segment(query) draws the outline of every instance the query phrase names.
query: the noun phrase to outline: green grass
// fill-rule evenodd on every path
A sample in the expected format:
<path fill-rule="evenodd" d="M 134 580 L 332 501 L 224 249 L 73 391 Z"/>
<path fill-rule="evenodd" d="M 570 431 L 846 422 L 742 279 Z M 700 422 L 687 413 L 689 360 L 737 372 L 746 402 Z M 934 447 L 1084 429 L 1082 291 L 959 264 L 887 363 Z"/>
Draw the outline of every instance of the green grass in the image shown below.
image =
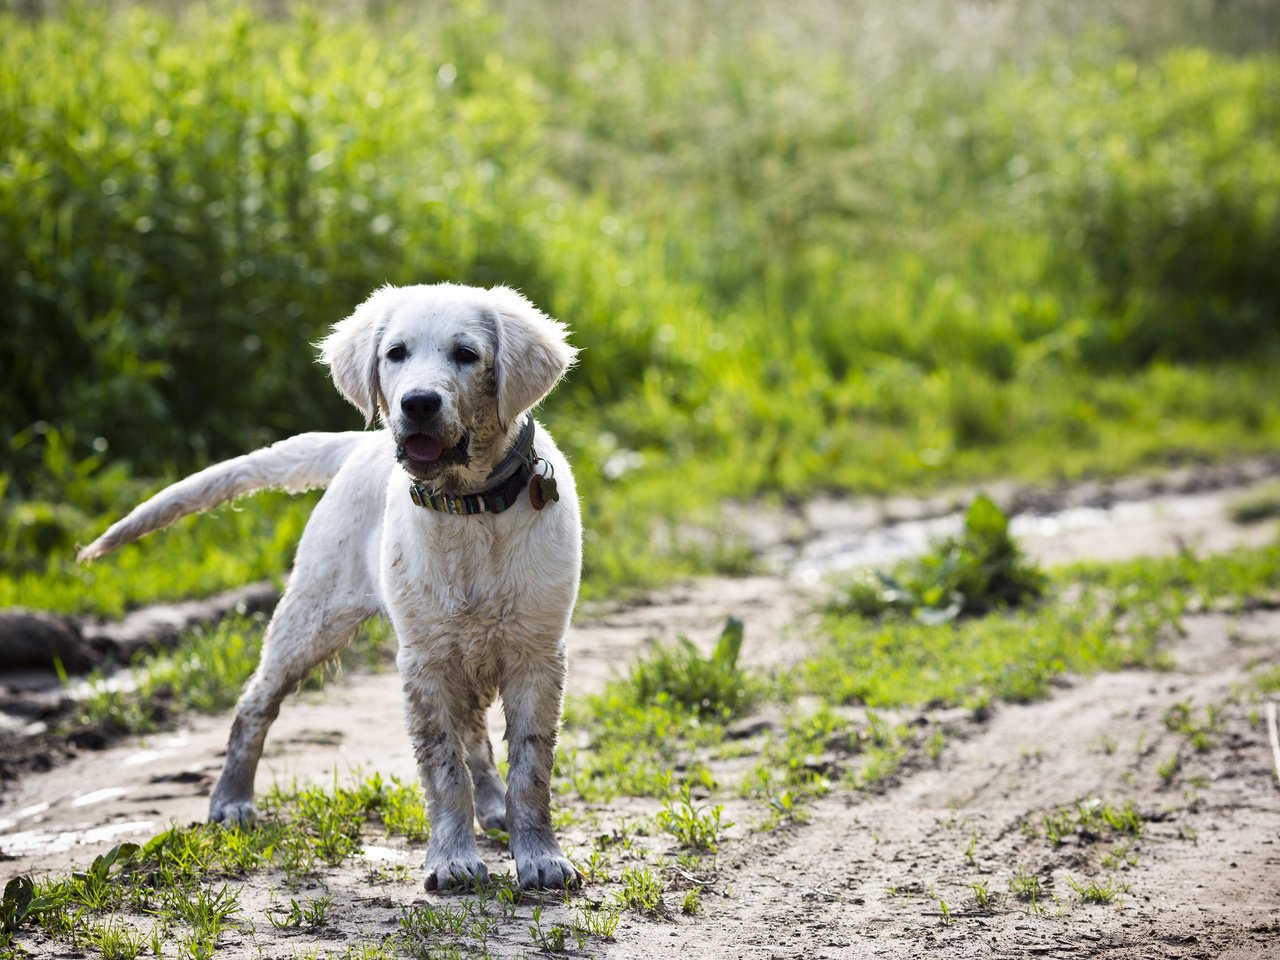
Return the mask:
<path fill-rule="evenodd" d="M 195 626 L 184 633 L 172 649 L 152 652 L 144 651 L 134 657 L 129 672 L 109 675 L 97 670 L 90 674 L 71 723 L 95 725 L 115 734 L 148 732 L 164 724 L 171 715 L 189 712 L 215 712 L 232 707 L 257 664 L 266 622 L 260 618 L 229 617 L 212 626 Z M 329 673 L 337 671 L 341 664 L 378 668 L 388 657 L 389 628 L 381 621 L 374 621 L 362 628 L 340 659 L 317 668 L 303 686 L 320 687 Z M 123 677 L 129 685 L 118 683 Z"/>
<path fill-rule="evenodd" d="M 1280 586 L 1280 544 L 1257 549 L 1241 549 L 1214 556 L 1199 556 L 1188 551 L 1168 558 L 1150 558 L 1115 564 L 1081 564 L 1051 571 L 1043 600 L 1036 608 L 997 611 L 979 619 L 931 625 L 899 616 L 869 617 L 838 604 L 823 617 L 821 632 L 827 639 L 827 648 L 801 668 L 800 681 L 805 688 L 837 702 L 862 703 L 874 707 L 933 702 L 969 705 L 979 709 L 993 700 L 1025 701 L 1045 697 L 1054 678 L 1068 672 L 1087 673 L 1130 666 L 1159 666 L 1164 662 L 1163 645 L 1186 612 L 1201 609 L 1239 610 L 1253 599 L 1273 597 Z"/>
<path fill-rule="evenodd" d="M 298 540 L 314 502 L 314 496 L 290 497 L 266 494 L 260 501 L 234 508 L 220 508 L 207 516 L 181 521 L 175 528 L 153 538 L 143 547 L 127 548 L 92 566 L 80 566 L 74 563 L 75 544 L 85 545 L 106 526 L 81 523 L 69 537 L 23 569 L 9 569 L 0 574 L 0 607 L 19 606 L 51 611 L 118 617 L 130 609 L 152 603 L 205 596 L 266 579 L 282 587 Z M 120 515 L 133 504 L 121 502 Z"/>
<path fill-rule="evenodd" d="M 1107 878 L 1105 882 L 1092 880 L 1087 883 L 1083 883 L 1070 876 L 1068 882 L 1082 902 L 1103 905 L 1115 903 L 1127 889 L 1125 886 L 1116 884 L 1112 878 Z"/>
<path fill-rule="evenodd" d="M 555 772 L 574 793 L 586 800 L 605 801 L 619 794 L 666 797 L 672 788 L 671 773 L 675 758 L 701 748 L 711 748 L 723 741 L 725 724 L 762 697 L 768 682 L 738 666 L 737 661 L 743 639 L 743 625 L 735 618 L 729 618 L 710 656 L 705 658 L 687 638 L 679 638 L 673 646 L 655 646 L 629 665 L 628 672 L 609 681 L 601 693 L 566 703 L 565 724 L 571 735 L 584 734 L 586 748 L 560 751 Z M 715 783 L 707 767 L 695 758 L 683 771 L 687 780 L 707 786 Z"/>
<path fill-rule="evenodd" d="M 270 924 L 279 929 L 316 928 L 325 926 L 333 907 L 333 899 L 327 895 L 309 900 L 305 899 L 300 903 L 296 898 L 290 898 L 289 906 L 267 911 Z"/>
<path fill-rule="evenodd" d="M 142 845 L 122 844 L 95 859 L 86 871 L 31 882 L 23 877 L 8 882 L 0 914 L 0 946 L 9 945 L 22 924 L 37 924 L 50 936 L 73 943 L 89 942 L 106 955 L 125 955 L 140 944 L 176 943 L 193 955 L 214 956 L 223 933 L 233 925 L 249 923 L 237 882 L 251 872 L 276 871 L 289 887 L 321 875 L 327 869 L 347 861 L 362 849 L 364 835 L 372 829 L 418 842 L 427 839 L 421 789 L 375 775 L 344 786 L 275 788 L 260 800 L 264 819 L 252 827 L 228 829 L 215 825 L 174 826 Z M 290 897 L 288 907 L 269 906 L 259 921 L 276 929 L 324 927 L 334 916 L 331 896 Z M 484 923 L 493 924 L 483 909 L 468 903 L 461 933 L 471 938 Z"/>
<path fill-rule="evenodd" d="M 633 689 L 632 696 L 637 703 L 670 704 L 679 709 L 690 711 L 704 718 L 717 717 L 728 719 L 746 712 L 760 699 L 763 692 L 761 682 L 738 666 L 744 635 L 744 624 L 732 615 L 727 621 L 710 655 L 704 657 L 688 638 L 681 637 L 670 647 L 657 647 L 636 662 L 630 672 L 629 683 Z"/>
<path fill-rule="evenodd" d="M 1259 692 L 1264 695 L 1271 695 L 1280 693 L 1280 666 L 1261 666 L 1254 674 L 1254 682 Z"/>
<path fill-rule="evenodd" d="M 659 878 L 647 867 L 626 868 L 621 877 L 622 888 L 615 895 L 618 905 L 629 911 L 643 915 L 654 916 L 660 915 L 665 909 L 662 898 L 663 886 Z"/>
<path fill-rule="evenodd" d="M 780 30 L 776 10 L 692 3 L 677 33 L 663 16 L 600 8 L 587 17 L 560 4 L 533 21 L 481 2 L 430 14 L 394 3 L 369 20 L 327 4 L 276 17 L 236 2 L 183 10 L 67 4 L 48 17 L 0 16 L 0 247 L 0 300 L 10 306 L 0 344 L 0 430 L 8 444 L 0 487 L 0 604 L 111 613 L 163 596 L 185 596 L 284 572 L 307 505 L 264 501 L 160 535 L 82 572 L 68 563 L 73 548 L 164 478 L 293 432 L 358 425 L 305 346 L 384 280 L 513 283 L 574 328 L 583 361 L 542 411 L 577 469 L 587 525 L 585 595 L 610 596 L 701 569 L 740 570 L 751 560 L 717 513 L 723 498 L 795 498 L 826 490 L 881 494 L 1000 477 L 1043 483 L 1273 450 L 1280 437 L 1276 312 L 1280 299 L 1280 114 L 1275 53 L 1246 14 L 1216 13 L 1210 31 L 1190 7 L 1137 13 L 1120 2 L 1084 16 L 1061 0 L 1035 25 L 1013 16 L 973 51 L 941 3 L 931 32 L 906 13 L 799 3 Z M 1230 33 L 1230 49 L 1203 45 Z"/>
<path fill-rule="evenodd" d="M 721 840 L 721 832 L 734 824 L 722 820 L 724 804 L 698 804 L 692 798 L 690 786 L 686 783 L 663 800 L 663 808 L 654 818 L 658 828 L 674 837 L 682 847 L 697 851 L 717 852 Z"/>
<path fill-rule="evenodd" d="M 1043 913 L 1042 899 L 1045 891 L 1039 875 L 1027 872 L 1020 863 L 1015 869 L 1009 880 L 1009 887 L 1010 893 L 1027 904 L 1028 911 L 1034 914 Z"/>
<path fill-rule="evenodd" d="M 1120 837 L 1141 838 L 1144 827 L 1144 817 L 1130 802 L 1120 806 L 1094 798 L 1078 800 L 1074 805 L 1061 807 L 1043 816 L 1037 821 L 1024 824 L 1024 831 L 1043 836 L 1053 845 L 1060 845 L 1072 839 L 1088 843 Z"/>
<path fill-rule="evenodd" d="M 1196 711 L 1190 700 L 1176 704 L 1167 710 L 1163 719 L 1167 729 L 1180 733 L 1185 737 L 1188 744 L 1198 753 L 1208 752 L 1217 743 L 1217 735 L 1222 723 L 1222 709 L 1213 705 L 1206 706 L 1202 711 Z"/>

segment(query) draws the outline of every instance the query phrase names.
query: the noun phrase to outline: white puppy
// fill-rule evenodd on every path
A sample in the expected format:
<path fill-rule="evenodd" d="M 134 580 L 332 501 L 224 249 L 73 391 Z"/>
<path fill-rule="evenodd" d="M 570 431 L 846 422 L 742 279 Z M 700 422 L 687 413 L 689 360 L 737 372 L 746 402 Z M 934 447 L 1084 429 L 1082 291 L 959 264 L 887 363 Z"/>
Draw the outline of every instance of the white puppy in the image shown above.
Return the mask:
<path fill-rule="evenodd" d="M 566 670 L 565 634 L 578 587 L 581 549 L 579 510 L 569 466 L 549 435 L 528 413 L 559 380 L 576 357 L 563 328 L 511 289 L 441 285 L 381 288 L 319 344 L 336 386 L 380 431 L 302 434 L 187 477 L 138 507 L 79 554 L 86 561 L 181 517 L 255 490 L 327 487 L 302 536 L 291 577 L 267 631 L 261 662 L 237 705 L 224 769 L 211 799 L 210 819 L 230 824 L 252 820 L 254 776 L 266 735 L 285 697 L 317 665 L 340 652 L 360 623 L 381 612 L 396 629 L 407 720 L 427 797 L 432 831 L 426 862 L 428 889 L 485 882 L 488 871 L 477 850 L 472 826 L 507 829 L 521 887 L 567 887 L 580 881 L 553 834 L 549 809 L 551 773 Z M 505 786 L 495 766 L 484 714 L 500 691 L 505 713 L 510 772 Z"/>

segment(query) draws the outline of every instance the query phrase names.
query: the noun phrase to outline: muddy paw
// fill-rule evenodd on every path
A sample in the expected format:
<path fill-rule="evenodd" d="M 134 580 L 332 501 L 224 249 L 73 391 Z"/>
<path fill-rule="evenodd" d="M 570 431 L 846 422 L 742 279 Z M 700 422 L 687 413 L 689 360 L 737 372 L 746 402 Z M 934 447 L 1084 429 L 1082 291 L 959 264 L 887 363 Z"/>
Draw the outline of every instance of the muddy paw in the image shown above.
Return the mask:
<path fill-rule="evenodd" d="M 575 867 L 563 856 L 555 855 L 541 855 L 517 861 L 517 871 L 519 883 L 522 889 L 538 888 L 543 889 L 556 889 L 577 888 L 581 883 L 581 876 Z"/>
<path fill-rule="evenodd" d="M 452 889 L 470 889 L 487 884 L 489 879 L 487 867 L 483 861 L 477 858 L 454 858 L 435 863 L 429 861 L 426 866 L 425 889 L 429 891 Z"/>
<path fill-rule="evenodd" d="M 210 823 L 220 823 L 230 827 L 254 824 L 257 819 L 257 812 L 251 800 L 240 800 L 220 801 L 216 799 L 211 804 L 209 819 Z"/>

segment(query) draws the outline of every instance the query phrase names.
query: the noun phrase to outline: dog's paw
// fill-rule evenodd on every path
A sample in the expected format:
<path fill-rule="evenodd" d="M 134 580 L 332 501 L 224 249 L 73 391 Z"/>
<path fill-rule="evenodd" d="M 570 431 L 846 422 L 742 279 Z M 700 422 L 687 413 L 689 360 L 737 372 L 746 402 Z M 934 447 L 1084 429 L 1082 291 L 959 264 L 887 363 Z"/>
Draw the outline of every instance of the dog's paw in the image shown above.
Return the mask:
<path fill-rule="evenodd" d="M 563 856 L 556 854 L 545 854 L 517 860 L 516 865 L 519 884 L 522 889 L 575 889 L 581 885 L 581 876 L 578 870 Z"/>
<path fill-rule="evenodd" d="M 257 812 L 251 800 L 228 800 L 220 801 L 216 799 L 211 803 L 209 822 L 222 824 L 229 827 L 244 825 L 251 825 L 257 821 Z"/>
<path fill-rule="evenodd" d="M 481 811 L 477 810 L 477 819 L 482 829 L 487 830 L 493 830 L 508 831 L 508 822 L 506 817 L 505 810 L 489 811 Z"/>
<path fill-rule="evenodd" d="M 429 891 L 453 889 L 470 889 L 488 884 L 489 878 L 487 865 L 477 857 L 457 857 L 436 862 L 427 861 L 424 888 Z"/>

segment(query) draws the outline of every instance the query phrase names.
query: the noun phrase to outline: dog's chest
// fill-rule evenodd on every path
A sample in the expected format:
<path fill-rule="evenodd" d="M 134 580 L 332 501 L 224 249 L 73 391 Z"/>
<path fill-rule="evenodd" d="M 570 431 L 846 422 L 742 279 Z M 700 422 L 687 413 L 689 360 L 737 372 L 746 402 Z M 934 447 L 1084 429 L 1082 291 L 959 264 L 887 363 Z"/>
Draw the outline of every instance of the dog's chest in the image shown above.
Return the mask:
<path fill-rule="evenodd" d="M 454 660 L 484 662 L 499 656 L 545 632 L 536 614 L 531 619 L 527 612 L 546 608 L 536 573 L 525 556 L 526 532 L 501 529 L 489 518 L 428 518 L 426 523 L 386 527 L 382 559 L 383 596 L 402 643 Z"/>

